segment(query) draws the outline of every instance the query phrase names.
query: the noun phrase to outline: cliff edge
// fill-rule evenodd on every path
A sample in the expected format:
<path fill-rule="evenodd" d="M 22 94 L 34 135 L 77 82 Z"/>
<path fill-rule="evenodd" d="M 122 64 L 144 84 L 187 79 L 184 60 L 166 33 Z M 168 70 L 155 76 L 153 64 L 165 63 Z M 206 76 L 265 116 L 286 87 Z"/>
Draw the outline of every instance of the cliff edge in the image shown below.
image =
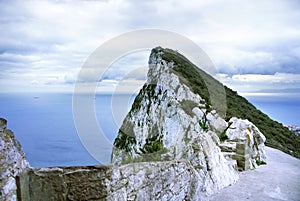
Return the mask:
<path fill-rule="evenodd" d="M 16 179 L 17 175 L 29 168 L 29 164 L 21 147 L 20 143 L 16 140 L 12 131 L 7 129 L 6 128 L 7 121 L 0 117 L 0 172 L 1 176 L 0 185 L 0 200 L 17 200 L 17 190 Z"/>
<path fill-rule="evenodd" d="M 271 200 L 275 199 L 290 200 L 296 200 L 299 196 L 299 160 L 291 157 L 277 150 L 267 148 L 268 159 L 266 156 L 264 143 L 266 139 L 256 124 L 248 120 L 226 115 L 220 111 L 218 106 L 212 105 L 205 83 L 201 77 L 210 78 L 207 74 L 196 67 L 176 51 L 159 47 L 152 50 L 149 60 L 148 80 L 136 98 L 130 111 L 124 120 L 114 144 L 112 155 L 113 165 L 97 166 L 30 168 L 20 145 L 16 140 L 12 132 L 6 129 L 6 119 L 0 119 L 0 168 L 1 178 L 0 185 L 1 189 L 0 200 L 50 200 L 198 200 L 222 200 L 226 199 L 239 200 Z M 210 80 L 216 86 L 220 84 L 216 81 Z M 265 163 L 269 165 L 258 168 L 258 166 Z M 263 119 L 260 115 L 253 118 Z M 253 172 L 243 170 L 255 169 Z M 240 99 L 233 95 L 232 99 Z M 229 100 L 228 104 L 235 105 Z"/>
<path fill-rule="evenodd" d="M 157 47 L 152 50 L 149 60 L 149 66 L 147 82 L 140 91 L 136 98 L 130 111 L 124 120 L 114 144 L 112 155 L 112 163 L 116 165 L 149 161 L 161 161 L 186 160 L 190 162 L 191 168 L 195 173 L 196 181 L 193 185 L 197 186 L 197 194 L 189 199 L 198 199 L 217 192 L 224 187 L 234 184 L 238 178 L 237 169 L 245 170 L 256 168 L 258 161 L 264 163 L 266 159 L 264 148 L 265 137 L 254 124 L 248 121 L 232 117 L 228 122 L 223 118 L 224 114 L 218 112 L 218 106 L 212 107 L 202 75 L 208 77 L 209 75 L 199 69 L 176 51 Z M 191 76 L 185 76 L 181 73 L 194 71 L 202 73 Z"/>

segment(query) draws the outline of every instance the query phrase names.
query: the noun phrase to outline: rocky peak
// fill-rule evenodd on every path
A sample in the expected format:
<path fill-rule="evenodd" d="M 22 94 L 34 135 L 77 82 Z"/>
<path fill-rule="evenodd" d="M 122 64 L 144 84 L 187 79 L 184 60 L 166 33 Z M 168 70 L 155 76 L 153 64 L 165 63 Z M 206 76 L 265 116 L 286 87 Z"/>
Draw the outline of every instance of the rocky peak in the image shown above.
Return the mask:
<path fill-rule="evenodd" d="M 149 68 L 147 81 L 137 96 L 130 111 L 124 120 L 114 144 L 112 159 L 112 164 L 120 164 L 136 162 L 176 160 L 185 160 L 189 161 L 193 170 L 197 173 L 198 189 L 200 193 L 207 194 L 211 194 L 223 188 L 236 182 L 238 177 L 235 167 L 235 163 L 225 159 L 225 158 L 219 147 L 221 134 L 225 132 L 228 128 L 228 124 L 210 105 L 207 95 L 207 89 L 200 78 L 192 77 L 191 80 L 186 76 L 182 76 L 184 70 L 193 71 L 195 67 L 184 57 L 175 51 L 158 47 L 152 50 L 149 60 Z M 198 91 L 202 93 L 195 93 Z"/>
<path fill-rule="evenodd" d="M 162 88 L 166 88 L 169 94 L 168 95 L 178 96 L 181 100 L 186 99 L 201 99 L 203 98 L 202 102 L 205 102 L 210 105 L 209 94 L 203 78 L 206 74 L 205 72 L 199 69 L 186 58 L 182 55 L 176 51 L 166 48 L 157 47 L 157 48 L 152 49 L 149 59 L 149 68 L 147 78 L 147 85 L 157 85 Z M 190 95 L 189 92 L 193 92 L 193 95 L 187 98 L 182 96 Z"/>

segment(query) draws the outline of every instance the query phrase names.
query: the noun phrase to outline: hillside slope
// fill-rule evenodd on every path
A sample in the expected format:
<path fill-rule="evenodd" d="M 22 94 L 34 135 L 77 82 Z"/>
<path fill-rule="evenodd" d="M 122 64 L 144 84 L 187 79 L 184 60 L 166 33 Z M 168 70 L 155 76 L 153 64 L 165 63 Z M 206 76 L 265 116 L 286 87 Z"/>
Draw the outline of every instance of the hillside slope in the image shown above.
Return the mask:
<path fill-rule="evenodd" d="M 223 188 L 234 184 L 238 178 L 237 169 L 242 170 L 254 169 L 265 162 L 264 143 L 266 139 L 256 126 L 248 121 L 232 117 L 229 122 L 224 119 L 226 112 L 222 110 L 226 102 L 225 89 L 220 83 L 203 72 L 197 70 L 185 57 L 170 50 L 158 47 L 153 50 L 149 57 L 149 67 L 146 82 L 135 99 L 131 109 L 124 119 L 114 143 L 110 162 L 114 165 L 132 164 L 140 162 L 159 161 L 188 161 L 191 165 L 190 170 L 195 173 L 196 183 L 191 186 L 196 186 L 196 190 L 189 191 L 187 200 L 202 200 L 207 196 L 218 192 Z M 177 193 L 169 195 L 177 201 Z M 224 97 L 219 99 L 217 95 L 223 92 Z"/>
<path fill-rule="evenodd" d="M 225 89 L 227 105 L 226 118 L 228 120 L 232 117 L 236 117 L 249 120 L 257 126 L 260 130 L 267 138 L 266 145 L 272 147 L 276 148 L 294 156 L 300 158 L 300 137 L 295 135 L 280 123 L 271 119 L 265 114 L 259 110 L 253 105 L 243 97 L 237 94 L 236 92 L 225 86 L 224 85 Z M 176 64 L 174 69 L 180 76 L 184 78 L 183 82 L 189 86 L 195 94 L 199 94 L 203 98 L 209 103 L 211 103 L 210 96 L 213 96 L 209 92 L 207 88 L 206 83 L 211 85 L 215 89 L 220 89 L 223 85 L 211 76 L 196 66 L 192 63 L 185 57 L 176 51 L 167 48 L 163 50 L 164 54 L 162 54 L 162 58 L 167 61 L 172 61 Z M 223 113 L 219 109 L 219 105 L 213 105 L 213 108 L 217 110 L 219 113 Z M 156 48 L 151 51 L 157 51 L 162 48 Z M 213 91 L 213 93 L 221 93 L 217 90 Z"/>

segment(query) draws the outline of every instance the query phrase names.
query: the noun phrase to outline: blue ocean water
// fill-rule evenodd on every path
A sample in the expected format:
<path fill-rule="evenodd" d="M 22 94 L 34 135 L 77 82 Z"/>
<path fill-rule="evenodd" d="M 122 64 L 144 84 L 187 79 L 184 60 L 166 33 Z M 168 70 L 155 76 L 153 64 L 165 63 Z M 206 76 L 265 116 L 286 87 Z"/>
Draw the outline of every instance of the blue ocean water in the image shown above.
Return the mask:
<path fill-rule="evenodd" d="M 15 135 L 22 145 L 31 166 L 36 167 L 59 166 L 88 165 L 93 165 L 101 163 L 91 156 L 82 144 L 76 130 L 73 119 L 72 108 L 72 94 L 0 94 L 0 117 L 5 117 L 8 121 L 8 128 L 14 131 Z M 101 94 L 95 96 L 95 105 L 98 122 L 109 141 L 112 143 L 117 134 L 119 125 L 129 109 L 134 97 L 131 97 L 128 103 L 128 95 L 114 95 L 117 104 L 112 104 L 112 95 Z M 250 102 L 274 119 L 285 124 L 300 125 L 300 97 L 268 97 L 247 97 Z M 111 155 L 107 155 L 108 161 Z M 114 114 L 112 109 L 114 107 Z"/>
<path fill-rule="evenodd" d="M 8 129 L 12 130 L 17 138 L 20 142 L 30 163 L 34 167 L 59 166 L 90 165 L 100 164 L 90 155 L 82 144 L 76 130 L 73 119 L 72 108 L 72 94 L 54 94 L 48 93 L 46 94 L 0 94 L 0 116 L 8 120 Z M 97 95 L 95 98 L 95 105 L 98 121 L 106 136 L 112 144 L 117 134 L 118 126 L 115 122 L 111 109 L 111 95 Z M 129 105 L 124 104 L 127 110 Z M 107 156 L 108 160 L 111 157 Z"/>
<path fill-rule="evenodd" d="M 255 96 L 246 96 L 247 100 L 250 102 L 259 109 L 266 114 L 272 119 L 277 121 L 285 125 L 293 125 L 300 126 L 300 96 L 296 94 L 282 94 L 281 95 L 277 95 Z"/>

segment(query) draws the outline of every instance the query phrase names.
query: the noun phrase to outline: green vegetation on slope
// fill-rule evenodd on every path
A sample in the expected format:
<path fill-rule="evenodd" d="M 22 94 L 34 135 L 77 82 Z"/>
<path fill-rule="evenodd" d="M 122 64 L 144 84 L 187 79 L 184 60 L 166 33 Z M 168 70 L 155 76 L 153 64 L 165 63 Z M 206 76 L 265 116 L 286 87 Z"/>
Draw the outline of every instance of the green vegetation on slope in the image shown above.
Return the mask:
<path fill-rule="evenodd" d="M 199 68 L 191 62 L 185 57 L 179 53 L 170 49 L 164 49 L 159 47 L 152 50 L 152 52 L 156 52 L 160 50 L 163 50 L 162 59 L 169 62 L 174 62 L 174 69 L 173 67 L 174 72 L 173 73 L 177 74 L 181 82 L 182 83 L 190 87 L 193 92 L 200 95 L 205 101 L 207 105 L 213 105 L 213 109 L 216 109 L 221 116 L 225 117 L 226 109 L 223 104 L 226 100 L 221 100 L 223 94 L 225 99 L 225 92 L 222 84 Z M 215 102 L 211 102 L 214 101 L 210 99 L 210 97 L 214 97 Z M 211 91 L 208 90 L 207 85 L 210 86 Z"/>
<path fill-rule="evenodd" d="M 295 135 L 280 123 L 271 119 L 265 114 L 259 110 L 245 99 L 244 97 L 238 95 L 237 93 L 226 87 L 227 105 L 228 108 L 227 113 L 227 118 L 234 116 L 244 119 L 247 119 L 255 124 L 266 137 L 267 139 L 266 145 L 279 149 L 289 154 L 299 157 L 300 155 L 300 137 Z"/>
<path fill-rule="evenodd" d="M 126 150 L 124 151 L 129 152 L 133 145 L 137 143 L 135 138 L 133 129 L 134 125 L 127 119 L 125 119 L 122 124 L 121 128 L 119 129 L 119 133 L 117 137 L 114 142 L 114 146 L 119 149 Z M 144 98 L 149 99 L 149 103 L 151 100 L 155 102 L 157 101 L 161 101 L 155 96 L 155 91 L 156 85 L 154 84 L 145 84 L 136 97 L 131 108 L 130 114 L 132 112 L 137 112 L 142 107 L 142 103 L 141 103 Z M 146 143 L 145 147 L 141 150 L 144 154 L 149 154 L 153 152 L 158 152 L 162 150 L 163 149 L 161 139 L 158 139 L 158 134 L 159 134 L 157 126 L 155 127 L 153 128 L 157 128 L 151 131 L 152 138 L 146 139 Z M 150 104 L 148 104 L 146 110 L 147 108 L 147 112 L 149 115 L 150 109 Z M 159 90 L 159 94 L 163 93 L 161 92 L 163 91 Z"/>
<path fill-rule="evenodd" d="M 281 124 L 278 122 L 271 119 L 265 114 L 259 110 L 236 92 L 225 86 L 227 106 L 226 119 L 228 120 L 232 117 L 236 117 L 248 120 L 255 124 L 266 137 L 267 139 L 266 145 L 279 149 L 289 154 L 299 157 L 300 155 L 300 137 L 295 135 Z M 174 66 L 175 73 L 180 76 L 181 81 L 185 84 L 190 87 L 193 92 L 198 94 L 207 101 L 207 103 L 211 104 L 210 97 L 214 95 L 209 93 L 206 83 L 210 85 L 215 90 L 210 93 L 222 93 L 218 90 L 222 88 L 222 84 L 190 62 L 188 59 L 176 51 L 169 49 L 164 49 L 159 47 L 152 50 L 152 53 L 156 53 L 159 51 L 163 51 L 162 59 L 169 62 L 174 62 Z M 219 106 L 217 105 L 212 106 L 219 112 Z"/>

